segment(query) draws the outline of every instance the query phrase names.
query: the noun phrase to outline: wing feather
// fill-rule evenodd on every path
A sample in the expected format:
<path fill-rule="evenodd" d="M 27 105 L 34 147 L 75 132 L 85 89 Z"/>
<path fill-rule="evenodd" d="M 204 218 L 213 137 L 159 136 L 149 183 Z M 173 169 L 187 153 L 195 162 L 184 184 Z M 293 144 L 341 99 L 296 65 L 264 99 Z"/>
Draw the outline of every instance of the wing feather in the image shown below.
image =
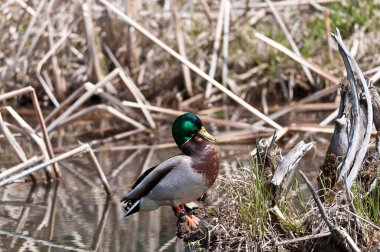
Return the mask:
<path fill-rule="evenodd" d="M 184 155 L 178 155 L 166 160 L 157 166 L 153 167 L 148 170 L 137 180 L 132 189 L 123 199 L 122 201 L 127 201 L 133 199 L 137 199 L 143 197 L 149 193 L 160 181 L 163 178 L 170 172 L 177 167 L 184 161 L 189 159 L 189 157 Z"/>

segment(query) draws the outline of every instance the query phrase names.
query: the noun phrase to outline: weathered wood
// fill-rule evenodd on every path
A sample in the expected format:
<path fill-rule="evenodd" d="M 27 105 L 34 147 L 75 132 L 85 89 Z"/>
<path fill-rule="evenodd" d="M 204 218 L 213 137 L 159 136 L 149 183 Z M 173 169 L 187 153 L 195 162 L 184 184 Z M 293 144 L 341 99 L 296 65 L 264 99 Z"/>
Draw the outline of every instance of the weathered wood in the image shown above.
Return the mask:
<path fill-rule="evenodd" d="M 380 111 L 380 99 L 375 89 L 371 88 L 370 82 L 365 80 L 363 75 L 355 60 L 345 46 L 339 33 L 338 29 L 335 34 L 332 35 L 338 44 L 339 50 L 343 59 L 347 73 L 347 81 L 341 82 L 341 101 L 337 119 L 335 125 L 335 129 L 326 156 L 324 163 L 321 167 L 322 176 L 320 180 L 320 186 L 324 185 L 325 188 L 331 188 L 335 185 L 337 181 L 346 181 L 349 189 L 352 185 L 358 174 L 361 169 L 369 144 L 372 124 L 376 119 L 377 127 L 380 126 L 380 120 L 378 112 Z M 352 65 L 358 77 L 356 80 L 351 67 Z M 378 136 L 378 141 L 380 144 L 380 137 Z M 374 110 L 376 115 L 374 117 L 373 112 Z M 375 97 L 376 101 L 372 103 Z"/>
<path fill-rule="evenodd" d="M 275 172 L 272 178 L 271 183 L 277 186 L 279 186 L 288 172 L 292 170 L 297 164 L 301 158 L 307 151 L 311 149 L 311 148 L 315 143 L 316 142 L 312 142 L 305 145 L 304 141 L 301 141 L 282 159 Z"/>
<path fill-rule="evenodd" d="M 286 194 L 292 184 L 294 173 L 292 172 L 297 165 L 300 160 L 317 142 L 311 142 L 306 144 L 304 141 L 301 141 L 283 158 L 277 167 L 272 178 L 271 183 L 273 185 L 277 188 L 276 191 L 277 191 L 282 195 Z"/>

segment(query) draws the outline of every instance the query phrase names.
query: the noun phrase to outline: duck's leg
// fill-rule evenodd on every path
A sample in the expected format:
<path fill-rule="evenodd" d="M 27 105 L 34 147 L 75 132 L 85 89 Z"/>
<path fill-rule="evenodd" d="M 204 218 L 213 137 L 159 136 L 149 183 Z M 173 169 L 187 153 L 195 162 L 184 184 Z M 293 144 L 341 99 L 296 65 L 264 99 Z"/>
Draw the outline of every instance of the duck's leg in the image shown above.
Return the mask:
<path fill-rule="evenodd" d="M 179 218 L 180 218 L 185 215 L 186 215 L 186 211 L 183 204 L 179 204 L 181 205 L 177 205 L 173 206 L 173 211 L 174 209 L 175 215 Z"/>
<path fill-rule="evenodd" d="M 176 215 L 179 219 L 185 216 L 185 214 L 187 218 L 186 222 L 189 227 L 193 229 L 197 228 L 200 221 L 201 220 L 194 215 L 192 214 L 187 214 L 187 213 L 183 204 L 180 205 L 174 206 L 173 208 L 176 214 Z"/>

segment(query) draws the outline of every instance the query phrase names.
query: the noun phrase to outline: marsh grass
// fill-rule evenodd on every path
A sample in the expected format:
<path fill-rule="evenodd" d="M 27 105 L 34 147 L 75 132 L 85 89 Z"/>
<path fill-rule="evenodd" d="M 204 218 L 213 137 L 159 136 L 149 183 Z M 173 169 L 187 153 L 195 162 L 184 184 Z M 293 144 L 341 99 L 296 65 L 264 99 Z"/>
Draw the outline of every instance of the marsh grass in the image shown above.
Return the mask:
<path fill-rule="evenodd" d="M 358 215 L 373 222 L 377 225 L 380 225 L 380 192 L 378 182 L 378 176 L 374 182 L 374 186 L 372 191 L 368 192 L 360 183 L 356 183 L 353 187 L 352 191 L 353 195 L 353 204 L 356 210 Z M 379 171 L 378 174 L 379 177 Z"/>
<path fill-rule="evenodd" d="M 272 174 L 272 169 L 267 163 L 265 157 L 255 156 L 250 160 L 248 165 L 240 164 L 239 168 L 228 170 L 218 179 L 216 191 L 219 195 L 219 201 L 214 207 L 219 214 L 216 223 L 215 218 L 211 218 L 209 229 L 211 230 L 211 251 L 275 251 L 279 249 L 283 251 L 306 251 L 311 250 L 320 251 L 334 245 L 333 239 L 329 238 L 311 239 L 280 246 L 276 246 L 276 242 L 285 241 L 310 235 L 322 234 L 329 231 L 314 202 L 305 191 L 303 183 L 295 179 L 288 194 L 279 197 L 275 195 L 269 184 Z M 345 229 L 353 237 L 357 237 L 357 243 L 363 250 L 367 250 L 374 245 L 375 233 L 379 231 L 371 223 L 379 226 L 380 196 L 377 180 L 371 194 L 364 187 L 359 180 L 353 188 L 351 194 L 352 201 L 356 214 L 363 219 L 354 218 L 353 214 L 348 212 L 350 202 L 347 198 L 347 194 L 343 192 L 337 193 L 334 202 L 324 202 L 325 209 L 329 217 L 337 225 Z M 322 188 L 320 193 L 325 194 L 330 192 L 330 188 Z M 324 244 L 319 248 L 317 244 Z"/>
<path fill-rule="evenodd" d="M 249 165 L 242 166 L 229 172 L 219 178 L 217 190 L 219 193 L 224 192 L 222 196 L 223 200 L 219 203 L 218 208 L 220 212 L 220 219 L 218 225 L 213 227 L 215 231 L 213 233 L 215 239 L 212 244 L 212 250 L 219 251 L 223 250 L 230 251 L 270 251 L 273 247 L 273 242 L 285 235 L 284 231 L 297 235 L 304 233 L 304 222 L 303 215 L 307 209 L 305 200 L 301 192 L 298 182 L 295 182 L 292 187 L 291 193 L 280 199 L 276 198 L 270 186 L 270 181 L 272 173 L 272 168 L 265 163 L 266 159 L 262 156 L 255 156 L 250 160 Z M 297 200 L 297 204 L 293 203 Z"/>

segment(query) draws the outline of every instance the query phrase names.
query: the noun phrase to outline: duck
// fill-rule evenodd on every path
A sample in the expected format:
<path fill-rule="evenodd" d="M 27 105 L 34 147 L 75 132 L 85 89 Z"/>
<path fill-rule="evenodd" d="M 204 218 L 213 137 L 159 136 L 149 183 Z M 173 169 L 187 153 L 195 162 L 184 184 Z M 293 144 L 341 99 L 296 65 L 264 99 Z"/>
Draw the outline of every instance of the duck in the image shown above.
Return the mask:
<path fill-rule="evenodd" d="M 173 209 L 178 218 L 187 214 L 187 225 L 193 229 L 197 227 L 200 221 L 195 215 L 187 213 L 185 209 L 185 204 L 197 200 L 205 194 L 214 183 L 218 175 L 220 162 L 219 151 L 215 143 L 215 139 L 211 134 L 207 132 L 202 122 L 199 117 L 192 113 L 185 113 L 176 118 L 172 125 L 172 134 L 175 142 L 181 153 L 165 160 L 159 164 L 145 171 L 137 180 L 133 185 L 131 190 L 123 197 L 121 201 L 124 205 L 125 213 L 125 218 L 140 211 L 151 211 L 155 210 L 161 206 L 170 205 Z"/>

